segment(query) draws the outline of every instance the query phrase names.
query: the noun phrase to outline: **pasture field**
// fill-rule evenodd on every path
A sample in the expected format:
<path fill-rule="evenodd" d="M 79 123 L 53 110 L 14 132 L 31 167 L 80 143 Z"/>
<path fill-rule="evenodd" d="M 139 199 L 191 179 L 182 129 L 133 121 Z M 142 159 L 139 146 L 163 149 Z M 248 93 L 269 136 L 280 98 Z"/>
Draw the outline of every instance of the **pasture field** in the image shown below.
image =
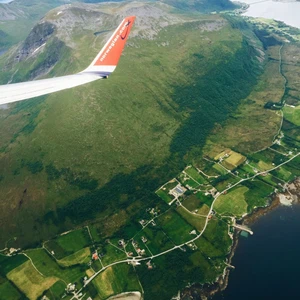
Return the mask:
<path fill-rule="evenodd" d="M 273 167 L 272 163 L 269 163 L 262 160 L 260 160 L 257 164 L 258 170 L 262 171 L 266 171 L 272 169 L 274 166 Z"/>
<path fill-rule="evenodd" d="M 98 232 L 97 227 L 93 226 L 94 225 L 89 225 L 89 229 L 93 240 L 93 242 L 98 243 L 102 241 L 103 239 L 100 237 Z"/>
<path fill-rule="evenodd" d="M 57 300 L 62 298 L 62 297 L 66 292 L 65 293 L 66 284 L 60 280 L 56 282 L 47 290 L 47 291 L 42 294 L 44 294 L 50 299 Z M 64 297 L 65 299 L 69 299 L 70 297 L 70 296 L 68 297 Z"/>
<path fill-rule="evenodd" d="M 205 276 L 206 278 L 205 279 L 209 281 L 214 279 L 214 278 L 216 274 L 213 264 L 208 257 L 205 257 L 201 251 L 196 251 L 195 253 L 191 254 L 189 258 L 193 265 L 194 266 L 199 268 L 199 272 L 201 272 L 206 275 Z"/>
<path fill-rule="evenodd" d="M 168 194 L 169 193 L 161 189 L 160 188 L 157 192 L 156 190 L 156 194 L 164 201 L 168 204 L 171 203 L 174 198 L 173 196 Z"/>
<path fill-rule="evenodd" d="M 196 194 L 191 195 L 184 199 L 184 201 L 182 203 L 185 208 L 192 212 L 194 212 L 200 215 L 207 215 L 209 208 L 210 207 L 213 200 L 213 198 L 210 194 L 209 196 L 203 195 L 205 194 L 201 192 L 197 192 Z"/>
<path fill-rule="evenodd" d="M 221 176 L 213 181 L 213 184 L 218 191 L 221 192 L 230 186 L 234 184 L 240 180 L 241 179 L 229 173 L 228 173 L 225 175 Z"/>
<path fill-rule="evenodd" d="M 91 257 L 91 253 L 90 248 L 86 247 L 88 248 L 84 248 L 76 252 L 75 253 L 63 258 L 63 259 L 58 260 L 57 263 L 63 267 L 67 267 L 78 264 L 82 264 L 87 263 L 90 261 Z"/>
<path fill-rule="evenodd" d="M 183 172 L 181 172 L 178 177 L 178 179 L 182 185 L 189 189 L 197 189 L 199 187 L 199 183 L 193 179 L 191 178 Z"/>
<path fill-rule="evenodd" d="M 197 213 L 199 215 L 203 215 L 201 216 L 206 215 L 209 213 L 210 208 L 211 207 L 206 204 L 203 204 L 201 208 L 199 209 Z"/>
<path fill-rule="evenodd" d="M 219 174 L 220 175 L 225 175 L 229 172 L 228 171 L 217 163 L 216 162 L 213 166 L 213 167 Z"/>
<path fill-rule="evenodd" d="M 105 255 L 101 259 L 104 266 L 120 260 L 126 259 L 127 257 L 123 250 L 123 248 L 119 248 L 116 242 L 115 245 L 115 247 L 108 243 L 109 244 L 105 245 L 104 252 Z"/>
<path fill-rule="evenodd" d="M 20 291 L 8 280 L 0 277 L 0 300 L 20 300 L 24 299 L 24 294 L 22 295 Z"/>
<path fill-rule="evenodd" d="M 167 183 L 163 186 L 163 190 L 167 192 L 168 192 L 174 188 L 178 185 L 178 183 L 176 179 L 173 179 Z"/>
<path fill-rule="evenodd" d="M 222 158 L 226 155 L 229 155 L 231 151 L 230 149 L 227 149 L 218 154 L 214 157 L 214 160 L 217 161 L 221 158 Z"/>
<path fill-rule="evenodd" d="M 239 153 L 232 151 L 231 150 L 228 158 L 227 158 L 222 162 L 225 166 L 227 168 L 230 170 L 232 170 L 236 168 L 243 163 L 246 159 L 247 158 Z"/>
<path fill-rule="evenodd" d="M 266 183 L 270 185 L 268 186 L 274 187 L 272 188 L 276 188 L 278 187 L 278 183 L 284 184 L 282 183 L 285 183 L 281 180 L 276 179 L 274 176 L 268 173 L 264 176 L 261 176 L 263 175 L 257 177 L 257 178 Z"/>
<path fill-rule="evenodd" d="M 100 274 L 93 280 L 93 284 L 97 290 L 100 297 L 100 299 L 106 299 L 111 296 L 124 292 L 135 291 L 139 291 L 141 290 L 138 279 L 134 270 L 133 267 L 127 264 L 115 265 L 117 266 L 110 267 Z"/>
<path fill-rule="evenodd" d="M 92 244 L 92 242 L 89 235 L 86 227 L 80 229 L 72 231 L 66 234 L 61 235 L 56 238 L 45 243 L 45 247 L 50 251 L 54 251 L 54 256 L 58 259 L 65 258 L 63 257 L 69 256 L 86 247 Z"/>
<path fill-rule="evenodd" d="M 296 176 L 300 176 L 300 160 L 299 156 L 292 161 L 286 164 L 284 167 L 294 175 L 294 179 Z"/>
<path fill-rule="evenodd" d="M 200 216 L 197 214 L 190 213 L 186 211 L 183 207 L 179 207 L 175 210 L 185 219 L 185 221 L 195 228 L 199 232 L 204 228 L 205 222 L 205 217 L 201 216 Z M 191 239 L 191 234 L 190 237 L 189 239 Z"/>
<path fill-rule="evenodd" d="M 282 163 L 287 160 L 288 160 L 288 157 L 282 154 L 271 150 L 271 149 L 268 148 L 264 150 L 253 154 L 251 156 L 251 160 L 256 163 L 261 164 L 265 169 L 269 168 L 270 169 L 277 165 L 281 164 Z"/>
<path fill-rule="evenodd" d="M 72 266 L 73 267 L 64 268 L 60 267 L 56 261 L 43 249 L 35 249 L 31 250 L 27 250 L 26 253 L 32 260 L 37 269 L 41 272 L 44 276 L 49 277 L 53 276 L 63 281 L 67 284 L 77 282 L 81 282 L 80 278 L 84 277 L 86 267 Z"/>
<path fill-rule="evenodd" d="M 191 190 L 195 190 L 195 189 L 199 188 L 199 183 L 192 179 L 188 179 L 184 181 L 183 184 L 185 187 Z"/>
<path fill-rule="evenodd" d="M 208 256 L 212 258 L 217 257 L 224 256 L 224 254 L 221 249 L 219 249 L 213 245 L 212 244 L 210 241 L 203 237 L 201 237 L 195 241 L 195 243 L 199 250 L 206 256 Z"/>
<path fill-rule="evenodd" d="M 95 260 L 97 261 L 93 261 L 92 266 L 93 270 L 96 272 L 102 269 L 103 268 L 102 265 L 99 260 Z"/>
<path fill-rule="evenodd" d="M 244 163 L 246 164 L 243 164 L 243 165 L 239 167 L 238 171 L 242 171 L 242 173 L 249 177 L 254 175 L 256 174 L 253 168 L 254 167 L 252 167 L 248 164 Z"/>
<path fill-rule="evenodd" d="M 300 126 L 300 106 L 294 107 L 286 106 L 283 108 L 284 118 L 286 119 L 290 122 L 297 126 Z"/>
<path fill-rule="evenodd" d="M 197 195 L 192 194 L 185 198 L 182 203 L 189 211 L 194 211 L 198 209 L 203 205 L 203 201 L 196 196 Z"/>
<path fill-rule="evenodd" d="M 180 244 L 185 242 L 191 239 L 191 237 L 190 233 L 193 229 L 193 227 L 186 222 L 176 211 L 171 210 L 157 218 L 157 224 L 159 224 L 165 232 L 175 244 Z"/>
<path fill-rule="evenodd" d="M 247 181 L 243 182 L 242 185 L 248 188 L 248 191 L 244 194 L 248 207 L 247 209 L 249 213 L 255 208 L 258 207 L 262 207 L 266 205 L 268 201 L 268 197 L 274 190 L 274 188 L 268 184 L 260 180 L 256 179 L 255 180 Z"/>
<path fill-rule="evenodd" d="M 210 195 L 204 195 L 206 194 L 202 192 L 198 192 L 194 195 L 201 201 L 201 203 L 205 204 L 210 207 L 213 201 L 213 199 L 212 195 L 208 194 Z"/>
<path fill-rule="evenodd" d="M 193 163 L 196 167 L 205 173 L 206 175 L 211 176 L 218 176 L 219 174 L 213 167 L 213 166 L 215 163 L 215 162 L 207 160 L 201 157 L 202 158 L 197 158 Z"/>
<path fill-rule="evenodd" d="M 41 296 L 44 291 L 49 289 L 58 279 L 53 275 L 50 277 L 44 277 L 35 269 L 30 261 L 28 261 L 16 268 L 7 274 L 8 279 L 12 281 L 29 299 L 36 299 Z"/>
<path fill-rule="evenodd" d="M 145 228 L 142 230 L 144 236 L 148 239 L 147 246 L 151 252 L 154 255 L 174 247 L 174 243 L 166 233 L 159 227 L 155 227 L 150 228 L 149 226 Z"/>
<path fill-rule="evenodd" d="M 294 178 L 294 174 L 283 166 L 275 170 L 269 173 L 280 179 L 286 182 L 292 181 L 291 180 Z"/>
<path fill-rule="evenodd" d="M 27 261 L 28 259 L 26 256 L 22 255 L 17 255 L 10 257 L 0 254 L 0 273 L 3 277 L 4 276 L 11 271 L 17 267 L 21 265 Z"/>
<path fill-rule="evenodd" d="M 246 187 L 238 187 L 231 190 L 225 195 L 223 195 L 219 196 L 215 203 L 214 207 L 217 212 L 222 215 L 232 215 L 240 217 L 244 214 L 247 213 L 247 203 L 245 200 L 245 194 L 248 190 L 248 188 Z"/>
<path fill-rule="evenodd" d="M 193 166 L 190 166 L 188 167 L 184 170 L 192 179 L 200 184 L 207 184 L 208 182 L 203 176 L 203 175 L 198 172 Z"/>
<path fill-rule="evenodd" d="M 219 220 L 215 218 L 214 218 L 209 221 L 207 228 L 200 239 L 200 242 L 202 238 L 207 240 L 210 243 L 217 249 L 223 253 L 221 254 L 225 257 L 228 254 L 232 241 L 228 234 L 228 224 L 222 220 Z M 201 243 L 200 246 L 201 248 Z"/>

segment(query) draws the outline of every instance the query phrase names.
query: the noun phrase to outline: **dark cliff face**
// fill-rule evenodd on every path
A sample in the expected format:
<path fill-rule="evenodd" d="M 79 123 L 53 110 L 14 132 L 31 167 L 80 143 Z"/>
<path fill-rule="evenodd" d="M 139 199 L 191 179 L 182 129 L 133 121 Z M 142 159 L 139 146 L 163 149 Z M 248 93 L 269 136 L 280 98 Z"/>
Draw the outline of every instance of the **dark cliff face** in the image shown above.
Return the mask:
<path fill-rule="evenodd" d="M 22 64 L 22 68 L 15 73 L 11 82 L 16 82 L 35 79 L 48 73 L 56 64 L 62 56 L 66 48 L 66 44 L 56 36 L 56 26 L 52 23 L 43 21 L 35 26 L 16 52 L 14 60 L 10 62 L 14 65 L 20 63 Z"/>
<path fill-rule="evenodd" d="M 23 43 L 22 46 L 18 52 L 16 59 L 19 62 L 24 60 L 34 53 L 35 50 L 40 47 L 47 42 L 47 41 L 55 31 L 55 26 L 52 24 L 47 22 L 43 22 L 36 25 L 32 30 L 26 39 Z"/>

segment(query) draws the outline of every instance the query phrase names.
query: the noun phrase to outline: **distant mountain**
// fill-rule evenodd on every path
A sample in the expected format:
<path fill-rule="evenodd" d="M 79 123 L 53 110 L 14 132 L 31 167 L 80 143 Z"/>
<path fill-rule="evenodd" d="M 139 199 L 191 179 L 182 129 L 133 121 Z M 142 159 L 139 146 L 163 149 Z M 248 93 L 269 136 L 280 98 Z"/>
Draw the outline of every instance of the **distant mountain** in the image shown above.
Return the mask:
<path fill-rule="evenodd" d="M 28 35 L 30 30 L 39 19 L 41 18 L 50 10 L 61 5 L 66 4 L 65 0 L 16 0 L 5 4 L 0 2 L 0 12 L 1 30 L 7 34 L 7 38 L 0 45 L 0 49 L 7 48 L 15 44 L 24 39 Z M 156 0 L 153 2 L 160 2 L 168 4 L 180 9 L 203 12 L 201 13 L 231 9 L 235 7 L 231 1 L 227 0 Z M 122 0 L 77 0 L 69 0 L 68 3 L 78 2 L 91 3 L 106 3 L 110 2 L 115 3 L 125 2 Z M 14 29 L 18 27 L 18 31 Z M 130 0 L 126 2 L 132 1 Z"/>
<path fill-rule="evenodd" d="M 218 11 L 234 9 L 237 6 L 234 4 L 229 0 L 162 0 L 162 2 L 166 3 L 178 8 L 183 9 L 194 10 L 205 13 L 207 12 Z"/>
<path fill-rule="evenodd" d="M 5 42 L 0 43 L 0 48 L 7 48 L 14 44 L 25 39 L 36 22 L 40 19 L 50 10 L 58 6 L 65 4 L 66 1 L 62 0 L 15 0 L 9 3 L 0 3 L 0 15 L 1 29 L 7 36 Z M 74 2 L 74 0 L 70 0 L 68 3 Z"/>

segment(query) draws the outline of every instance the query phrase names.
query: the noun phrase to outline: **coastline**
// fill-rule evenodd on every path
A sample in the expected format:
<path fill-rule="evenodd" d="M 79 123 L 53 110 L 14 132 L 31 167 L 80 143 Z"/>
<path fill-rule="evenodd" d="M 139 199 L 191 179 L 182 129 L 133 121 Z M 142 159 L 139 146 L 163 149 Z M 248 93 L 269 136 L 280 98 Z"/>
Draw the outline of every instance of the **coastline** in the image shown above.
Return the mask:
<path fill-rule="evenodd" d="M 228 266 L 224 268 L 224 273 L 214 283 L 205 285 L 195 284 L 183 290 L 181 293 L 183 299 L 198 299 L 205 300 L 209 299 L 225 290 L 228 286 L 230 271 L 235 266 L 231 266 L 231 263 L 238 245 L 241 230 L 237 229 L 234 233 L 233 238 L 233 243 L 229 253 L 227 257 L 227 262 Z M 260 207 L 256 209 L 250 214 L 245 216 L 242 220 L 242 225 L 250 225 L 254 223 L 261 217 L 265 215 L 274 210 L 280 206 L 283 205 L 280 200 L 280 196 L 284 195 L 288 198 L 292 198 L 291 203 L 300 203 L 300 177 L 298 177 L 287 184 L 284 192 L 277 192 L 270 195 L 270 201 L 268 205 L 264 207 Z"/>

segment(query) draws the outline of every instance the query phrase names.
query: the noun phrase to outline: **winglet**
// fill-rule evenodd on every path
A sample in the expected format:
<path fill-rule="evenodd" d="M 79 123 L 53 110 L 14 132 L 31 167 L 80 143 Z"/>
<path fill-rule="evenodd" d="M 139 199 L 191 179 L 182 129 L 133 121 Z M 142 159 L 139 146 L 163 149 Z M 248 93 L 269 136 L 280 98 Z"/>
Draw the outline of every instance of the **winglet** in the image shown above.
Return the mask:
<path fill-rule="evenodd" d="M 107 76 L 112 73 L 115 69 L 117 65 L 130 32 L 132 26 L 135 20 L 135 16 L 131 16 L 125 18 L 118 27 L 108 41 L 95 58 L 89 67 L 81 73 L 95 73 L 101 76 Z"/>

